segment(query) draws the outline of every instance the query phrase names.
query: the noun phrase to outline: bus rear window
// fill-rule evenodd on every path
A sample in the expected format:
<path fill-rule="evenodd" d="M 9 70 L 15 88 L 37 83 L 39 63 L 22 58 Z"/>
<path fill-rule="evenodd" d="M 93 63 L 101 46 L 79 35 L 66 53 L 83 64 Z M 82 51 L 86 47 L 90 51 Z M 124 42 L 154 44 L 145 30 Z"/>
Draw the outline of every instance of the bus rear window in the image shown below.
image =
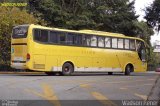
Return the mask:
<path fill-rule="evenodd" d="M 18 26 L 13 28 L 12 37 L 15 38 L 26 38 L 27 37 L 28 27 L 29 26 Z"/>

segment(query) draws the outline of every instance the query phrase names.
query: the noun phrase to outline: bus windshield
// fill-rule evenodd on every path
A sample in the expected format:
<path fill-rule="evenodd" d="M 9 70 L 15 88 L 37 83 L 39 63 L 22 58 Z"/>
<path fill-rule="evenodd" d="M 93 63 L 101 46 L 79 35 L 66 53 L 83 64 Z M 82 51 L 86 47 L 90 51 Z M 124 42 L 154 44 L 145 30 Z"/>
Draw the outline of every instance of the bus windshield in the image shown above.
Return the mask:
<path fill-rule="evenodd" d="M 29 26 L 17 26 L 13 28 L 12 38 L 26 38 L 27 37 L 28 27 Z"/>
<path fill-rule="evenodd" d="M 146 48 L 144 44 L 145 43 L 141 41 L 137 41 L 137 48 L 138 54 L 141 60 L 144 62 L 146 61 Z"/>

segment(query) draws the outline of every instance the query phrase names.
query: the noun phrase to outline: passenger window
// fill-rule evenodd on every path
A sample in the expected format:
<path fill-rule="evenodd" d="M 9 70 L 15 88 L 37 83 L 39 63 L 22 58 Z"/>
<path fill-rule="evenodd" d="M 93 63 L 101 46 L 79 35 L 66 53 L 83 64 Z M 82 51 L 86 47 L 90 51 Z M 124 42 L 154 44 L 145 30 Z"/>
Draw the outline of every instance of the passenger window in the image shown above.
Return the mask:
<path fill-rule="evenodd" d="M 112 38 L 112 48 L 117 48 L 117 38 Z"/>
<path fill-rule="evenodd" d="M 118 47 L 119 49 L 123 49 L 124 47 L 124 40 L 122 39 L 118 39 Z"/>
<path fill-rule="evenodd" d="M 40 40 L 43 42 L 48 42 L 48 31 L 46 30 L 41 30 L 41 36 Z"/>
<path fill-rule="evenodd" d="M 131 50 L 135 50 L 136 49 L 135 44 L 135 40 L 130 40 L 130 48 Z"/>
<path fill-rule="evenodd" d="M 80 45 L 81 47 L 82 43 L 82 35 L 76 35 L 75 41 L 73 42 L 77 45 Z"/>
<path fill-rule="evenodd" d="M 59 40 L 60 44 L 65 44 L 66 42 L 66 37 L 65 33 L 59 33 Z"/>
<path fill-rule="evenodd" d="M 104 37 L 98 37 L 98 47 L 104 47 Z"/>
<path fill-rule="evenodd" d="M 129 39 L 125 39 L 125 49 L 129 49 Z"/>
<path fill-rule="evenodd" d="M 76 35 L 72 34 L 73 33 L 68 33 L 67 35 L 67 39 L 66 43 L 70 45 L 73 45 L 74 44 L 74 40 Z"/>
<path fill-rule="evenodd" d="M 50 31 L 50 42 L 53 43 L 58 43 L 58 32 Z"/>
<path fill-rule="evenodd" d="M 91 39 L 91 46 L 96 47 L 97 45 L 97 37 L 96 36 L 92 36 Z"/>
<path fill-rule="evenodd" d="M 67 36 L 67 44 L 76 45 L 82 45 L 82 35 L 73 33 L 68 33 Z"/>
<path fill-rule="evenodd" d="M 144 43 L 145 42 L 139 41 L 136 42 L 137 47 L 137 51 L 140 58 L 143 62 L 145 62 L 147 57 L 146 50 Z"/>
<path fill-rule="evenodd" d="M 105 46 L 106 48 L 110 48 L 111 46 L 111 38 L 107 37 L 105 39 Z"/>
<path fill-rule="evenodd" d="M 34 32 L 34 39 L 37 41 L 42 42 L 46 42 L 44 43 L 48 42 L 48 31 L 47 30 L 43 30 L 35 29 Z"/>
<path fill-rule="evenodd" d="M 39 41 L 40 41 L 40 30 L 39 29 L 35 29 L 34 32 L 34 40 Z"/>
<path fill-rule="evenodd" d="M 90 46 L 91 41 L 91 37 L 86 35 L 83 37 L 83 42 L 84 46 Z"/>

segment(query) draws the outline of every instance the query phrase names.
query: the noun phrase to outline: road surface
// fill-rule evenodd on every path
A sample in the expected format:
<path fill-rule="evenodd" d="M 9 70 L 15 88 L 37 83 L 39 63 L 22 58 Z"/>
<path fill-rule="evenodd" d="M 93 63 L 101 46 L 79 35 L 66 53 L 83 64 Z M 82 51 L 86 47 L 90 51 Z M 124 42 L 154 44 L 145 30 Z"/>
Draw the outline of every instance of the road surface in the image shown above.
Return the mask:
<path fill-rule="evenodd" d="M 34 105 L 43 106 L 61 106 L 66 105 L 70 106 L 95 105 L 95 106 L 108 105 L 112 106 L 125 105 L 124 103 L 131 103 L 130 100 L 145 101 L 148 99 L 154 89 L 155 84 L 160 74 L 152 72 L 145 73 L 134 73 L 130 76 L 125 76 L 121 74 L 108 75 L 107 73 L 77 73 L 71 76 L 48 76 L 42 73 L 35 74 L 29 73 L 30 74 L 24 73 L 9 74 L 1 73 L 0 76 L 0 106 L 6 104 L 13 104 L 16 106 L 36 106 Z M 155 101 L 152 101 L 152 105 L 155 106 L 158 100 L 156 96 L 151 98 Z M 157 90 L 154 94 L 159 93 Z"/>

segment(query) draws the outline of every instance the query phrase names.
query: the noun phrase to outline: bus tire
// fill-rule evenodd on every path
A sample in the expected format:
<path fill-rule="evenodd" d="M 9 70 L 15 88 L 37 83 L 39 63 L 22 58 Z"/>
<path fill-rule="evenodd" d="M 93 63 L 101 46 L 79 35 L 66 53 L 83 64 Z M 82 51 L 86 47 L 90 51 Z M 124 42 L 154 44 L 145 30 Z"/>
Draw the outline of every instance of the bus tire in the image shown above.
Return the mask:
<path fill-rule="evenodd" d="M 67 62 L 67 63 L 64 64 L 62 68 L 62 75 L 63 75 L 67 76 L 72 74 L 74 72 L 74 68 L 72 64 Z"/>
<path fill-rule="evenodd" d="M 127 65 L 125 69 L 125 75 L 128 76 L 129 76 L 132 70 L 130 65 Z"/>
<path fill-rule="evenodd" d="M 108 75 L 113 75 L 113 72 L 108 72 Z"/>

